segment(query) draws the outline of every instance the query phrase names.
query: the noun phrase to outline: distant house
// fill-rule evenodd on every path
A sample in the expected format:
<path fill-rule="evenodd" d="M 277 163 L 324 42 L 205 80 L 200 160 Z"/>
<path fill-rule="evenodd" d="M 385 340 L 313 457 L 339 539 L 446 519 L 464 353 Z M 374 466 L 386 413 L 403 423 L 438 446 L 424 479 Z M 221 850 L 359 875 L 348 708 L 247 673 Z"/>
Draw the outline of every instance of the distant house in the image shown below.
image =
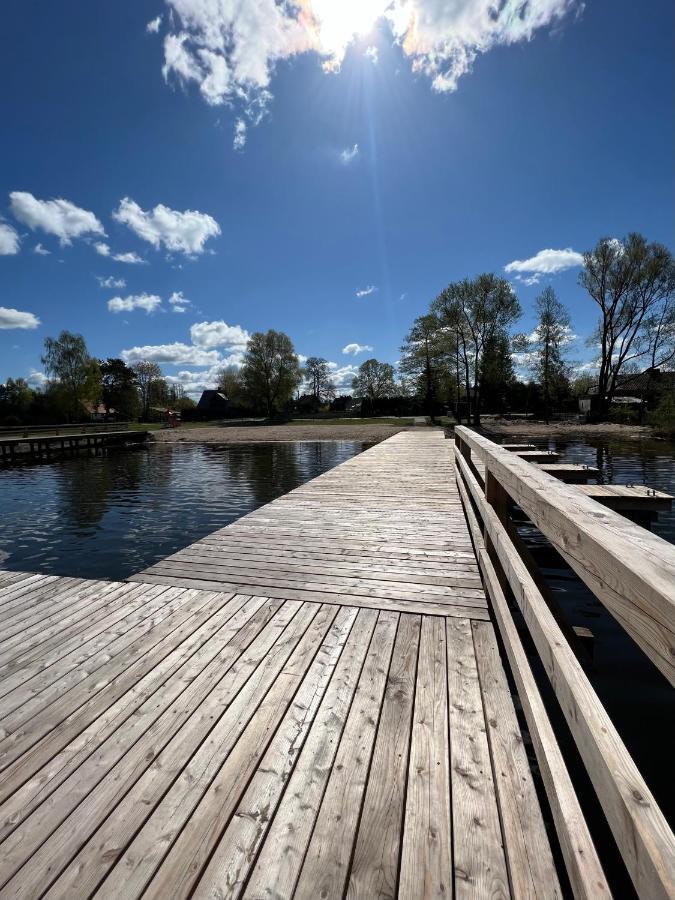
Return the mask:
<path fill-rule="evenodd" d="M 634 405 L 649 409 L 655 406 L 664 392 L 675 393 L 675 371 L 667 371 L 656 368 L 648 368 L 642 372 L 620 375 L 617 380 L 617 385 L 614 397 L 614 402 L 620 405 Z M 598 399 L 598 384 L 589 389 L 588 394 L 579 398 L 579 411 L 588 415 L 596 410 Z"/>
<path fill-rule="evenodd" d="M 197 404 L 197 410 L 205 416 L 218 417 L 226 414 L 229 406 L 229 402 L 226 396 L 217 390 L 204 390 Z"/>

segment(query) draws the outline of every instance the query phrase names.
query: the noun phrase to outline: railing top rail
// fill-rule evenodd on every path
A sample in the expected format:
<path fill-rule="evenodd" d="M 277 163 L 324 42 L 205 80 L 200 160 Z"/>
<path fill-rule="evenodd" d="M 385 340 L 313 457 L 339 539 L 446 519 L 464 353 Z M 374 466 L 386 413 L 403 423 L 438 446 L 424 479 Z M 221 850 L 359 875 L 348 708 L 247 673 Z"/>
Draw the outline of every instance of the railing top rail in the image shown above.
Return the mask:
<path fill-rule="evenodd" d="M 468 428 L 458 425 L 454 434 L 480 457 L 488 471 L 523 510 L 670 681 L 675 685 L 675 546 L 586 496 L 572 485 L 564 484 L 544 471 Z"/>

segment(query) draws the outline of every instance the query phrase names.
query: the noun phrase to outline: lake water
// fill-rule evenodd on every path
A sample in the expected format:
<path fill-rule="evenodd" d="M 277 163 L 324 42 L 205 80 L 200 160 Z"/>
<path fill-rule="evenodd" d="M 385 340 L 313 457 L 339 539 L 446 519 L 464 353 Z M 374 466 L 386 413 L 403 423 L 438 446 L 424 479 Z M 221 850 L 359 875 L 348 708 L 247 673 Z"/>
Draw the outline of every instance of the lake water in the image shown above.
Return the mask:
<path fill-rule="evenodd" d="M 367 447 L 360 442 L 304 442 L 221 446 L 202 444 L 152 446 L 95 457 L 82 457 L 45 464 L 0 470 L 0 568 L 91 578 L 122 580 L 348 459 Z"/>

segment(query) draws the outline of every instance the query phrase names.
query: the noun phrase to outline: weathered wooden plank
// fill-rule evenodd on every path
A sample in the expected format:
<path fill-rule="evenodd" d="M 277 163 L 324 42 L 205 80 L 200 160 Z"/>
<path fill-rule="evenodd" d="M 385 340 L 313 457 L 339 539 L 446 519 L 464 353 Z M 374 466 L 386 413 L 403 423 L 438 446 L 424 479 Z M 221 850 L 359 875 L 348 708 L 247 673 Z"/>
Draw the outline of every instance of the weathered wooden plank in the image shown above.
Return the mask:
<path fill-rule="evenodd" d="M 439 898 L 452 897 L 453 890 L 450 783 L 450 755 L 448 721 L 448 691 L 445 625 L 441 618 L 422 620 L 408 777 L 400 874 L 398 892 L 401 897 Z"/>
<path fill-rule="evenodd" d="M 276 815 L 244 894 L 250 900 L 273 893 L 279 898 L 342 897 L 366 783 L 378 720 L 399 618 L 397 614 L 380 612 L 363 669 L 355 671 L 348 687 L 351 692 L 354 681 L 358 683 L 341 738 L 339 732 L 347 691 L 343 691 L 337 720 L 331 719 L 324 736 L 317 731 L 315 740 L 304 750 L 280 808 Z"/>
<path fill-rule="evenodd" d="M 454 865 L 454 885 L 456 897 L 509 897 L 510 892 L 484 716 L 470 624 L 468 620 L 446 619 L 449 711 L 452 770 L 451 777 L 452 791 Z"/>
<path fill-rule="evenodd" d="M 390 667 L 358 830 L 347 888 L 347 896 L 351 898 L 382 898 L 395 896 L 398 879 L 399 863 L 412 717 L 421 619 L 413 616 L 403 616 L 400 623 Z"/>

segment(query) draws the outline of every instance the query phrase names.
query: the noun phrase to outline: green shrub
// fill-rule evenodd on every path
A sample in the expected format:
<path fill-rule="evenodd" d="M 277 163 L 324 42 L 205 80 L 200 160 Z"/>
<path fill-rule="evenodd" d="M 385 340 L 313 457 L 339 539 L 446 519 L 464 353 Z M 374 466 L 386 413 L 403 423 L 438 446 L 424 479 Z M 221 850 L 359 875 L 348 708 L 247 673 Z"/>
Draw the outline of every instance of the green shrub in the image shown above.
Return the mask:
<path fill-rule="evenodd" d="M 671 393 L 664 393 L 654 411 L 649 415 L 648 419 L 649 423 L 661 434 L 675 438 L 675 396 Z"/>

